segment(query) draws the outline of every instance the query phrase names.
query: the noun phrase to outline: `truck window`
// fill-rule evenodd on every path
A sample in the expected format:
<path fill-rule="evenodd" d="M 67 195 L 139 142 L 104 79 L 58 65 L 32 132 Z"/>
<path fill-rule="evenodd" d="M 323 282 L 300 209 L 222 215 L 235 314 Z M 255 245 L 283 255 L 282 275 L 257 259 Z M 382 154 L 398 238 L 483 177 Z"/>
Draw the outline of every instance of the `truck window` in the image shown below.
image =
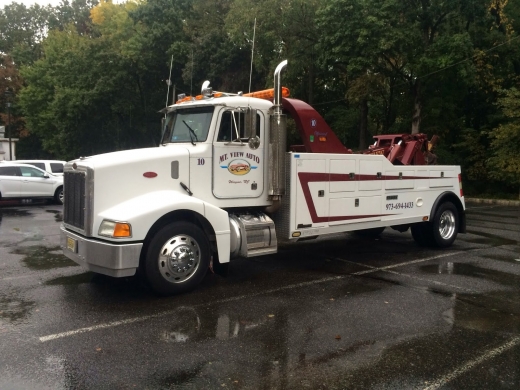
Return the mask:
<path fill-rule="evenodd" d="M 246 140 L 244 136 L 245 132 L 245 115 L 243 112 L 231 111 L 224 111 L 222 115 L 217 139 L 217 142 L 227 142 L 239 140 Z M 260 120 L 260 116 L 258 113 L 256 119 L 257 124 L 256 124 L 258 136 L 261 138 Z"/>
<path fill-rule="evenodd" d="M 164 141 L 172 143 L 201 142 L 206 141 L 214 109 L 214 107 L 201 107 L 189 109 L 179 110 L 170 113 L 166 119 Z"/>

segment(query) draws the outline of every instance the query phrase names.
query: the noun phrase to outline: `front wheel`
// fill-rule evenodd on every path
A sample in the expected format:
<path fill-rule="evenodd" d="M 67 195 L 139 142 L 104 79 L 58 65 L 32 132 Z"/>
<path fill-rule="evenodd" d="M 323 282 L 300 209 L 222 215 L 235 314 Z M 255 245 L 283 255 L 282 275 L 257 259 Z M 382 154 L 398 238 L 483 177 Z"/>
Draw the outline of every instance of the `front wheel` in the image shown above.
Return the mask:
<path fill-rule="evenodd" d="M 145 265 L 146 277 L 153 290 L 162 295 L 170 295 L 193 290 L 202 280 L 206 273 L 209 266 L 210 256 L 210 247 L 207 237 L 199 227 L 191 223 L 185 222 L 176 222 L 165 226 L 155 235 L 151 241 L 147 252 Z"/>

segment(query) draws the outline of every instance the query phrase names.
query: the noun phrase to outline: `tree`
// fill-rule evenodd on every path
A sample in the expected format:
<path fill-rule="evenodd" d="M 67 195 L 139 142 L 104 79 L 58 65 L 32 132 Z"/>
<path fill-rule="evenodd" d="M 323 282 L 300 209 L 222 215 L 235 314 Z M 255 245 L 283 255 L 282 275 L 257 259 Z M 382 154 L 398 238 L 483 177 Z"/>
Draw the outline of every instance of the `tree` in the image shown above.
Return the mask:
<path fill-rule="evenodd" d="M 506 123 L 501 123 L 491 134 L 491 143 L 492 157 L 488 160 L 491 168 L 490 176 L 498 181 L 505 181 L 520 188 L 520 157 L 519 153 L 520 147 L 520 90 L 514 87 L 509 90 L 503 91 L 498 103 L 504 114 L 507 119 Z"/>

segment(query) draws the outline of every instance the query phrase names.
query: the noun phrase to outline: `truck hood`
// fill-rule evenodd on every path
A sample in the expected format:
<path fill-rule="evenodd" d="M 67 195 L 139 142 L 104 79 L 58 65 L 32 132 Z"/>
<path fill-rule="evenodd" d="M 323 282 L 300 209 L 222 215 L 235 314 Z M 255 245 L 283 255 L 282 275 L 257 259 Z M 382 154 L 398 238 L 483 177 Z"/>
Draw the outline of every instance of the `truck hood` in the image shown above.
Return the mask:
<path fill-rule="evenodd" d="M 189 160 L 190 154 L 187 148 L 177 145 L 170 146 L 138 149 L 102 154 L 70 161 L 67 166 L 75 163 L 79 167 L 86 167 L 92 170 L 95 178 L 94 193 L 94 203 L 95 210 L 102 211 L 112 207 L 115 205 L 146 193 L 169 190 L 185 193 L 179 182 L 189 187 L 190 183 L 189 170 Z"/>
<path fill-rule="evenodd" d="M 177 145 L 172 145 L 165 147 L 158 147 L 135 149 L 113 152 L 85 157 L 71 161 L 67 164 L 77 163 L 77 165 L 98 169 L 106 167 L 112 167 L 120 165 L 127 165 L 133 163 L 154 162 L 162 157 L 169 158 L 175 158 L 175 156 L 183 156 L 187 154 L 189 155 L 189 151 L 185 147 Z"/>

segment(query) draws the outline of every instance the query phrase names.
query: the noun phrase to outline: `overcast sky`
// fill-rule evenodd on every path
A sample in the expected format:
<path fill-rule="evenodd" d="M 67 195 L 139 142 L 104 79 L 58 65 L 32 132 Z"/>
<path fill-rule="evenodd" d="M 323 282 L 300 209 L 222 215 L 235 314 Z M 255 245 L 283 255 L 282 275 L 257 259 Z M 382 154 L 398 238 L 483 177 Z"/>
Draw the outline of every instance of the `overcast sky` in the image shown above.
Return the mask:
<path fill-rule="evenodd" d="M 62 0 L 0 0 L 0 8 L 3 8 L 4 6 L 5 5 L 13 2 L 22 3 L 29 7 L 34 4 L 37 3 L 43 6 L 46 5 L 51 4 L 52 6 L 56 6 L 60 4 Z M 114 3 L 120 3 L 124 2 L 124 0 L 113 0 Z M 69 0 L 70 3 L 73 0 Z"/>
<path fill-rule="evenodd" d="M 60 4 L 61 0 L 0 0 L 0 3 L 2 3 L 2 9 L 4 4 L 8 4 L 13 2 L 22 3 L 29 7 L 34 4 L 37 3 L 43 6 L 46 5 L 51 4 L 52 6 L 56 6 Z"/>

